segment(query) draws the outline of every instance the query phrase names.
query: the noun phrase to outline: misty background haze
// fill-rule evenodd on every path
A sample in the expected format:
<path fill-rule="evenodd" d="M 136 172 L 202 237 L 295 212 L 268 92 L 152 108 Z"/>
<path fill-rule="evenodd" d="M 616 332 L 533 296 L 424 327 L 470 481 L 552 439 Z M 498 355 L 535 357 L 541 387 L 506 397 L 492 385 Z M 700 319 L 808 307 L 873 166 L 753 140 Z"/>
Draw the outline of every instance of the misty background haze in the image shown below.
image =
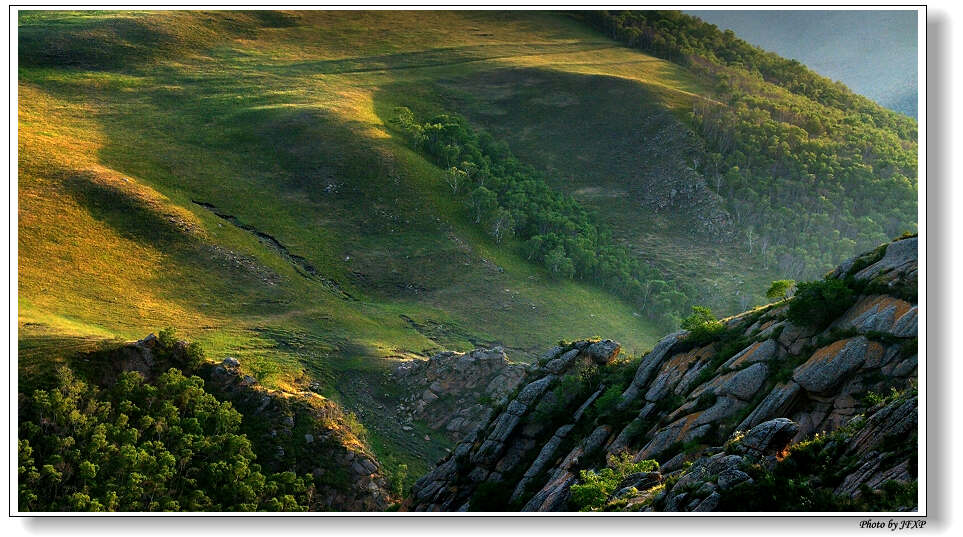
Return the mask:
<path fill-rule="evenodd" d="M 872 99 L 881 105 L 913 117 L 917 117 L 918 74 L 917 69 L 917 13 L 913 11 L 777 11 L 755 10 L 724 11 L 716 10 L 692 10 L 687 12 L 723 29 L 730 29 L 747 42 L 785 57 L 798 60 L 820 74 L 843 83 L 856 92 Z"/>

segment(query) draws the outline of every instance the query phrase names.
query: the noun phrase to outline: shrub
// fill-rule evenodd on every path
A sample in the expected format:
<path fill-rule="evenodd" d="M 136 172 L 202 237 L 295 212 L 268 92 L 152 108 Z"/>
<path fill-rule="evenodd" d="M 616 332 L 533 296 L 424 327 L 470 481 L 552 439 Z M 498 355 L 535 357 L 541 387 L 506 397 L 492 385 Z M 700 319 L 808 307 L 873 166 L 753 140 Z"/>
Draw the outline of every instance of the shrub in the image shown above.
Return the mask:
<path fill-rule="evenodd" d="M 345 425 L 361 442 L 366 443 L 368 438 L 368 432 L 366 428 L 353 412 L 349 412 L 344 415 L 344 421 Z"/>
<path fill-rule="evenodd" d="M 817 281 L 800 283 L 796 294 L 789 305 L 787 316 L 792 322 L 818 329 L 823 329 L 854 304 L 856 297 L 853 291 L 844 281 L 836 279 L 828 279 Z"/>
<path fill-rule="evenodd" d="M 595 400 L 594 405 L 594 412 L 596 416 L 604 416 L 609 414 L 614 409 L 621 398 L 622 391 L 622 387 L 618 385 L 613 385 L 606 389 L 604 393 Z"/>
<path fill-rule="evenodd" d="M 766 297 L 773 300 L 780 300 L 789 296 L 793 290 L 796 283 L 794 280 L 788 279 L 782 280 L 775 280 L 767 291 L 766 293 Z"/>
<path fill-rule="evenodd" d="M 571 487 L 570 505 L 577 511 L 588 511 L 597 510 L 605 506 L 609 497 L 624 478 L 633 473 L 659 470 L 659 463 L 654 460 L 645 460 L 635 463 L 630 453 L 623 453 L 617 457 L 613 455 L 609 457 L 609 467 L 604 468 L 597 472 L 590 470 L 581 470 L 580 475 L 580 483 Z"/>
<path fill-rule="evenodd" d="M 724 324 L 713 316 L 710 308 L 702 306 L 692 306 L 693 313 L 681 321 L 681 328 L 690 331 L 688 339 L 695 344 L 699 344 L 707 342 L 723 332 L 725 328 Z"/>

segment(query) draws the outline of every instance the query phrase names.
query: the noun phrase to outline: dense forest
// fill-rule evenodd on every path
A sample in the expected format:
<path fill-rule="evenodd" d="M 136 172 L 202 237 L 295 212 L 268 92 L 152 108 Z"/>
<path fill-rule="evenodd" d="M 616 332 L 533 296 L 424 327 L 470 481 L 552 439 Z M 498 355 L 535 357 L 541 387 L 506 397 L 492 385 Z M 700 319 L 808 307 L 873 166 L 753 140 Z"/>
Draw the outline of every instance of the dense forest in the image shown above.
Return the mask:
<path fill-rule="evenodd" d="M 178 367 L 172 367 L 152 380 L 135 371 L 124 372 L 102 385 L 99 379 L 85 379 L 83 373 L 62 365 L 50 382 L 19 398 L 18 478 L 20 511 L 301 511 L 316 506 L 312 475 L 261 470 L 250 438 L 240 431 L 242 416 L 229 402 L 221 401 L 205 390 L 204 380 L 189 373 L 204 357 L 195 345 Z M 156 353 L 165 364 L 176 354 L 172 332 L 162 332 L 161 344 Z"/>
<path fill-rule="evenodd" d="M 829 269 L 834 263 L 904 232 L 917 230 L 917 124 L 913 119 L 886 109 L 813 72 L 800 63 L 764 51 L 695 17 L 672 11 L 600 12 L 584 13 L 583 19 L 621 43 L 685 66 L 711 84 L 713 97 L 696 102 L 688 119 L 705 142 L 705 158 L 692 163 L 724 201 L 748 254 L 789 277 L 811 277 Z"/>

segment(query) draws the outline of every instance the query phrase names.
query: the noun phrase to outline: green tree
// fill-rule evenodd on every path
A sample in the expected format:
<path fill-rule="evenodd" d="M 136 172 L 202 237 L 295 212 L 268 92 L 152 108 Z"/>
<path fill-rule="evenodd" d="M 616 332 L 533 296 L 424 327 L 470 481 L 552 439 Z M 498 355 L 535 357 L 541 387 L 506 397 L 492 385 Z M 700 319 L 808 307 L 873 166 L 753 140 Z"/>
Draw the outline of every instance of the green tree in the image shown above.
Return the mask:
<path fill-rule="evenodd" d="M 688 337 L 693 341 L 700 342 L 704 342 L 719 334 L 724 331 L 724 324 L 713 315 L 710 308 L 702 306 L 692 306 L 692 313 L 681 321 L 681 328 L 690 332 Z"/>
<path fill-rule="evenodd" d="M 788 279 L 784 279 L 782 280 L 777 280 L 773 281 L 770 287 L 766 292 L 766 297 L 773 300 L 780 300 L 789 296 L 791 293 L 796 283 L 794 280 Z"/>
<path fill-rule="evenodd" d="M 490 229 L 490 233 L 495 240 L 496 244 L 501 243 L 503 239 L 514 235 L 515 225 L 515 221 L 510 211 L 498 207 L 494 212 L 491 218 Z"/>
<path fill-rule="evenodd" d="M 474 218 L 474 222 L 477 224 L 487 219 L 489 215 L 493 212 L 498 205 L 497 196 L 490 190 L 483 186 L 480 186 L 472 191 L 467 202 L 472 211 Z"/>

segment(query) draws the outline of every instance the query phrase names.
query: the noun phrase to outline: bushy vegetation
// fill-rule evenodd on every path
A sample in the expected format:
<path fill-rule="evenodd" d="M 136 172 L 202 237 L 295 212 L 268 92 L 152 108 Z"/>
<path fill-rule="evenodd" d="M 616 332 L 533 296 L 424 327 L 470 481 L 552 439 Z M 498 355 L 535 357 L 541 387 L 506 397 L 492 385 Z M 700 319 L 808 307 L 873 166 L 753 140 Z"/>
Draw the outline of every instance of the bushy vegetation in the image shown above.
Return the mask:
<path fill-rule="evenodd" d="M 618 457 L 614 455 L 609 457 L 608 466 L 598 471 L 588 470 L 581 470 L 579 477 L 579 483 L 571 486 L 570 506 L 572 510 L 583 511 L 591 511 L 600 509 L 605 506 L 610 496 L 616 491 L 616 487 L 629 475 L 635 473 L 656 471 L 660 468 L 658 462 L 654 460 L 645 460 L 635 463 L 631 454 L 625 452 Z"/>
<path fill-rule="evenodd" d="M 766 297 L 773 300 L 780 300 L 786 298 L 793 292 L 796 282 L 790 279 L 774 280 L 766 293 Z"/>
<path fill-rule="evenodd" d="M 824 328 L 853 305 L 856 299 L 856 293 L 849 287 L 845 281 L 837 279 L 826 279 L 817 281 L 800 283 L 795 296 L 789 305 L 787 316 L 792 322 L 818 329 Z"/>
<path fill-rule="evenodd" d="M 781 273 L 795 277 L 825 272 L 840 260 L 917 227 L 917 124 L 913 119 L 885 109 L 839 84 L 816 74 L 802 64 L 762 50 L 695 17 L 672 11 L 605 11 L 582 14 L 585 20 L 614 39 L 684 66 L 707 82 L 713 96 L 694 105 L 690 119 L 694 129 L 700 134 L 709 151 L 695 165 L 724 201 L 748 254 Z"/>
<path fill-rule="evenodd" d="M 29 511 L 305 511 L 312 501 L 314 490 L 311 475 L 261 472 L 248 438 L 238 432 L 242 417 L 228 402 L 220 402 L 204 390 L 200 377 L 186 377 L 173 367 L 150 384 L 137 372 L 124 372 L 112 386 L 98 388 L 76 377 L 68 367 L 60 368 L 56 385 L 20 398 L 18 452 L 19 510 Z"/>
<path fill-rule="evenodd" d="M 682 320 L 681 324 L 681 328 L 690 332 L 686 339 L 693 344 L 698 345 L 703 344 L 708 342 L 720 334 L 725 330 L 725 325 L 713 315 L 710 308 L 702 306 L 693 306 L 691 315 Z"/>
<path fill-rule="evenodd" d="M 753 478 L 753 482 L 745 482 L 724 493 L 720 503 L 720 511 L 744 511 L 755 512 L 778 511 L 804 511 L 819 512 L 842 511 L 891 511 L 917 505 L 917 482 L 887 481 L 876 491 L 863 486 L 859 497 L 853 498 L 834 494 L 834 490 L 848 474 L 858 469 L 859 460 L 856 456 L 846 454 L 847 440 L 865 424 L 865 420 L 855 419 L 849 424 L 829 434 L 820 434 L 790 447 L 788 455 L 770 470 L 758 463 L 744 468 Z M 887 442 L 884 438 L 880 448 L 884 453 L 884 460 L 896 460 L 901 457 L 908 457 L 915 462 L 916 440 Z M 916 469 L 915 464 L 910 464 L 910 473 L 915 477 Z"/>
<path fill-rule="evenodd" d="M 555 191 L 535 169 L 518 161 L 504 142 L 495 140 L 489 133 L 473 129 L 461 116 L 443 113 L 420 123 L 408 108 L 399 107 L 392 122 L 404 132 L 411 144 L 446 171 L 445 180 L 453 196 L 463 201 L 474 223 L 484 228 L 497 244 L 514 237 L 522 246 L 523 254 L 528 260 L 540 264 L 557 277 L 592 282 L 629 300 L 650 318 L 659 322 L 666 328 L 673 326 L 679 314 L 688 304 L 687 296 L 678 282 L 668 281 L 615 241 L 607 229 L 572 197 Z"/>

